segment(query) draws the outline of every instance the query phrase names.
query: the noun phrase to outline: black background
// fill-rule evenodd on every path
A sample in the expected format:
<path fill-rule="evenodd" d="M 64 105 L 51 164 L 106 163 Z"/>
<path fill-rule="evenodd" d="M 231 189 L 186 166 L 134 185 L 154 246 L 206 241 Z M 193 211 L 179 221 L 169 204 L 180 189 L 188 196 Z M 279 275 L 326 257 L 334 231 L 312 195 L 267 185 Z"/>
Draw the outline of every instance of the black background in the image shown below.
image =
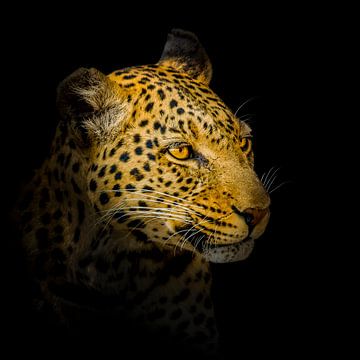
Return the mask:
<path fill-rule="evenodd" d="M 329 175 L 328 158 L 325 154 L 329 140 L 328 131 L 332 125 L 327 103 L 336 90 L 336 74 L 329 75 L 333 64 L 328 57 L 336 51 L 334 39 L 337 30 L 324 12 L 317 12 L 312 9 L 272 9 L 272 13 L 261 7 L 252 10 L 223 7 L 210 12 L 200 9 L 195 13 L 189 5 L 178 4 L 164 14 L 141 7 L 126 9 L 119 7 L 98 10 L 85 7 L 78 11 L 54 6 L 45 13 L 23 8 L 21 20 L 11 13 L 12 25 L 4 34 L 5 60 L 7 64 L 3 76 L 9 81 L 6 108 L 11 111 L 4 116 L 2 139 L 5 182 L 3 197 L 4 209 L 11 206 L 22 183 L 29 179 L 32 169 L 40 165 L 48 150 L 56 124 L 55 96 L 57 84 L 78 67 L 94 67 L 106 73 L 122 67 L 158 62 L 167 33 L 173 27 L 192 31 L 197 34 L 212 60 L 214 73 L 211 87 L 234 112 L 245 101 L 251 98 L 238 115 L 253 114 L 250 124 L 254 132 L 256 170 L 260 175 L 273 166 L 280 168 L 276 184 L 287 183 L 272 194 L 272 216 L 266 234 L 257 241 L 253 254 L 245 262 L 214 266 L 214 291 L 220 327 L 228 354 L 258 353 L 265 350 L 268 355 L 282 355 L 292 358 L 296 355 L 335 350 L 339 332 L 334 324 L 339 316 L 334 310 L 332 296 L 343 289 L 336 280 L 333 262 L 328 260 L 334 245 L 325 232 L 319 231 L 328 220 L 324 215 L 325 177 Z M 3 310 L 8 337 L 20 346 L 28 340 L 28 332 L 36 326 L 28 316 L 25 303 L 26 291 L 21 281 L 17 251 L 9 234 L 6 251 L 2 256 L 8 287 L 3 294 L 8 306 Z"/>

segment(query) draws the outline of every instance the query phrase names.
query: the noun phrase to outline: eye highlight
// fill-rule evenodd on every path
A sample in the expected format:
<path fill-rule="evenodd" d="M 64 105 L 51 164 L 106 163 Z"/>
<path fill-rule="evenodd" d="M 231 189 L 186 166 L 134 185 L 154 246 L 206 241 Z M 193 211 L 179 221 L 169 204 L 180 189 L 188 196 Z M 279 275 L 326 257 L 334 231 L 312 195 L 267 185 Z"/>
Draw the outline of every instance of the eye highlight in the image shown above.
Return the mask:
<path fill-rule="evenodd" d="M 252 142 L 250 137 L 243 137 L 240 142 L 240 147 L 242 151 L 245 155 L 248 155 L 252 150 Z"/>
<path fill-rule="evenodd" d="M 191 146 L 183 144 L 184 145 L 177 145 L 172 147 L 168 149 L 168 153 L 176 159 L 179 160 L 186 160 L 190 159 L 193 155 L 193 151 Z"/>

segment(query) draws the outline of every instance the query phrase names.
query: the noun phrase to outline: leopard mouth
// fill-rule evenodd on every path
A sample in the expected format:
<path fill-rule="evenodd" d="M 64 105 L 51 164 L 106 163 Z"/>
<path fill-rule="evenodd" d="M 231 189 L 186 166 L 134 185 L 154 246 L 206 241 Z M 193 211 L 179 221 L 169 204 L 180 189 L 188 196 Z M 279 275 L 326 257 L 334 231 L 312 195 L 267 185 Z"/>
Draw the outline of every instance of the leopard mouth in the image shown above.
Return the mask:
<path fill-rule="evenodd" d="M 219 244 L 211 243 L 209 235 L 200 232 L 195 238 L 193 237 L 188 240 L 191 244 L 198 252 L 202 254 L 207 261 L 215 263 L 226 263 L 240 261 L 245 260 L 251 253 L 254 247 L 254 239 L 250 236 L 237 242 L 233 242 L 228 244 Z"/>
<path fill-rule="evenodd" d="M 203 255 L 208 262 L 219 263 L 224 263 L 235 262 L 244 260 L 249 257 L 254 247 L 254 239 L 249 237 L 239 242 L 226 245 L 215 245 L 212 247 L 208 247 L 203 251 Z"/>

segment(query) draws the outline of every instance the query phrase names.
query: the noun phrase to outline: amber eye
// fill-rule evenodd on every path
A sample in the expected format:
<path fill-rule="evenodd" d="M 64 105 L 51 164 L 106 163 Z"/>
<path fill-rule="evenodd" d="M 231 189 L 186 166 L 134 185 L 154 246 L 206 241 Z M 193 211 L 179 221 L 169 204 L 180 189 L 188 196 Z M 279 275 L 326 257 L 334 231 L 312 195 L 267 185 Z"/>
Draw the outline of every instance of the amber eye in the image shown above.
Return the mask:
<path fill-rule="evenodd" d="M 241 139 L 240 143 L 240 147 L 242 151 L 245 155 L 248 155 L 252 150 L 252 143 L 250 138 L 249 137 L 245 137 Z"/>
<path fill-rule="evenodd" d="M 188 145 L 179 145 L 181 146 L 172 147 L 168 149 L 168 152 L 175 158 L 179 160 L 186 160 L 192 157 L 193 151 L 192 152 L 192 147 Z"/>

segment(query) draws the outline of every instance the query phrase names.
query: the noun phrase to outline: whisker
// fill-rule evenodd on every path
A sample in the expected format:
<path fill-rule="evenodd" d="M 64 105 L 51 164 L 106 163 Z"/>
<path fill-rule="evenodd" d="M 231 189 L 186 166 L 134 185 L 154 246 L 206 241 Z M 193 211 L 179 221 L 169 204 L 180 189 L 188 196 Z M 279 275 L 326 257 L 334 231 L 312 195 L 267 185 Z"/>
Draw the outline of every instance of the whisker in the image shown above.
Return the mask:
<path fill-rule="evenodd" d="M 200 243 L 207 235 L 205 234 L 203 235 L 196 241 L 194 245 L 194 249 L 193 251 L 194 253 L 196 249 Z"/>
<path fill-rule="evenodd" d="M 183 210 L 180 210 L 169 208 L 156 207 L 140 206 L 119 206 L 118 207 L 105 210 L 101 211 L 107 214 L 107 213 L 116 212 L 122 210 L 130 210 L 130 212 L 133 212 L 140 209 L 141 210 L 151 212 L 149 211 L 154 211 L 170 213 L 177 214 L 187 215 L 189 213 Z"/>
<path fill-rule="evenodd" d="M 216 225 L 215 227 L 215 231 L 214 229 L 212 236 L 213 234 L 214 241 L 215 246 L 216 244 L 216 236 L 215 238 L 217 231 L 217 230 L 219 226 L 220 225 Z M 211 240 L 211 235 L 210 238 Z"/>
<path fill-rule="evenodd" d="M 180 244 L 180 250 L 181 250 L 185 243 L 186 239 L 186 236 L 190 230 L 191 232 L 192 230 L 196 225 L 195 223 L 191 228 L 187 229 L 184 229 L 177 232 L 173 234 L 169 237 L 168 238 L 164 243 L 164 244 L 169 242 L 170 239 L 176 235 L 181 234 L 179 233 L 185 232 L 185 234 L 180 237 L 180 238 L 175 245 L 174 250 L 174 254 L 176 253 L 176 249 Z M 204 222 L 205 220 L 205 219 L 201 221 Z M 183 241 L 184 238 L 184 243 Z"/>
<path fill-rule="evenodd" d="M 168 243 L 171 238 L 177 235 L 178 235 L 183 232 L 187 231 L 189 229 L 182 229 L 177 231 L 171 235 L 163 242 L 163 246 L 164 246 Z M 175 254 L 176 249 L 176 245 L 175 244 L 174 253 Z"/>
<path fill-rule="evenodd" d="M 97 222 L 97 225 L 107 220 L 106 225 L 105 223 L 104 230 L 109 225 L 112 220 L 119 211 L 123 211 L 127 209 L 132 209 L 137 208 L 136 210 L 131 212 L 127 212 L 116 219 L 117 220 L 127 217 L 133 217 L 140 214 L 144 217 L 144 215 L 155 215 L 160 218 L 160 216 L 167 216 L 168 219 L 174 219 L 183 221 L 184 219 L 183 215 L 187 215 L 187 213 L 170 211 L 168 208 L 155 208 L 155 211 L 153 211 L 148 207 L 124 207 L 118 206 L 120 207 L 110 209 L 106 211 L 105 215 L 100 218 Z"/>
<path fill-rule="evenodd" d="M 161 219 L 167 220 L 170 218 L 161 216 L 154 217 L 146 216 L 141 216 L 140 219 L 149 218 L 149 220 L 145 221 L 144 225 L 146 225 L 151 222 L 156 220 Z M 135 230 L 136 230 L 142 226 L 142 224 L 138 224 L 135 228 L 130 228 L 129 231 L 128 235 L 126 235 L 124 239 L 126 239 L 130 234 L 131 233 Z M 185 218 L 184 221 L 185 224 L 187 222 Z"/>
<path fill-rule="evenodd" d="M 190 238 L 195 236 L 200 232 L 201 232 L 202 229 L 200 229 L 198 230 L 194 233 L 190 235 L 187 239 L 184 239 L 188 241 Z M 194 247 L 193 253 L 194 251 L 200 242 L 201 241 L 197 241 Z M 207 236 L 205 233 L 202 237 L 203 238 Z M 200 224 L 201 223 L 197 224 L 200 225 Z"/>
<path fill-rule="evenodd" d="M 240 118 L 241 121 L 244 122 L 249 125 L 253 123 L 253 119 L 255 115 L 256 114 L 244 114 L 246 115 L 242 115 Z"/>
<path fill-rule="evenodd" d="M 186 241 L 192 237 L 193 236 L 202 231 L 201 230 L 201 229 L 198 230 L 193 234 L 188 237 L 187 236 L 188 232 L 192 230 L 197 227 L 195 226 L 200 226 L 201 224 L 205 222 L 210 222 L 205 218 L 207 218 L 206 216 L 203 220 L 195 224 L 191 227 L 187 233 L 185 233 L 181 239 L 180 239 L 178 243 L 180 243 L 180 250 L 182 249 Z M 183 239 L 183 240 L 181 243 L 180 241 Z"/>
<path fill-rule="evenodd" d="M 264 186 L 267 191 L 269 190 L 272 184 L 277 176 L 278 175 L 276 175 L 280 168 L 280 167 L 276 169 L 269 178 Z"/>
<path fill-rule="evenodd" d="M 171 205 L 175 208 L 173 209 L 182 209 L 186 211 L 187 212 L 191 212 L 196 215 L 196 211 L 187 207 L 174 203 L 164 200 L 163 201 L 147 199 L 146 200 L 142 198 L 136 198 L 134 199 L 128 199 L 128 201 L 146 201 L 150 203 L 155 203 L 162 204 Z M 150 198 L 157 199 L 156 197 L 152 197 Z M 168 207 L 167 209 L 169 209 Z"/>
<path fill-rule="evenodd" d="M 265 177 L 263 181 L 263 186 L 266 188 L 267 183 L 269 178 L 271 178 L 272 171 L 276 168 L 274 166 L 270 168 Z"/>
<path fill-rule="evenodd" d="M 177 217 L 177 218 L 181 219 L 185 216 L 188 216 L 188 212 L 182 210 L 180 211 L 176 209 L 164 208 L 145 207 L 139 206 L 125 206 L 125 204 L 121 204 L 111 209 L 105 210 L 105 215 L 102 216 L 99 221 L 99 223 L 110 216 L 110 222 L 112 217 L 114 217 L 116 213 L 120 211 L 124 211 L 128 210 L 124 216 L 129 216 L 134 213 L 151 214 L 160 215 L 158 214 L 172 216 L 173 218 Z"/>
<path fill-rule="evenodd" d="M 195 205 L 191 202 L 187 200 L 168 194 L 154 190 L 142 189 L 140 192 L 139 190 L 125 189 L 112 190 L 108 190 L 97 191 L 100 192 L 121 192 L 126 193 L 124 192 L 130 193 L 141 194 L 142 196 L 146 196 L 152 198 L 158 199 L 158 197 L 152 196 L 145 193 L 152 193 L 164 196 L 165 197 L 169 197 L 177 200 L 182 203 L 187 203 L 193 207 L 200 208 L 198 209 L 203 209 L 202 207 Z M 163 200 L 166 201 L 170 201 L 168 200 Z"/>
<path fill-rule="evenodd" d="M 200 231 L 198 230 L 194 232 L 188 236 L 187 236 L 189 231 L 183 235 L 183 237 L 178 241 L 180 249 L 184 249 L 183 248 L 186 242 L 189 242 L 190 238 L 194 236 L 196 236 L 196 234 Z M 195 224 L 191 230 L 191 232 L 195 230 L 193 229 L 195 226 Z"/>
<path fill-rule="evenodd" d="M 174 250 L 174 252 L 179 245 L 180 250 L 182 249 L 183 245 L 184 245 L 187 238 L 187 234 L 190 232 L 191 232 L 195 225 L 194 224 L 191 228 L 187 229 L 185 230 L 187 230 L 180 238 L 177 242 L 175 246 Z M 175 252 L 174 253 L 175 255 Z"/>
<path fill-rule="evenodd" d="M 237 109 L 234 114 L 234 116 L 236 116 L 239 110 L 245 106 L 246 104 L 255 99 L 255 97 L 252 97 L 248 99 L 243 102 Z"/>
<path fill-rule="evenodd" d="M 161 200 L 158 198 L 154 196 L 146 195 L 146 198 L 141 198 L 127 199 L 127 201 L 140 201 L 156 203 L 170 205 L 176 208 L 184 209 L 185 211 L 190 212 L 194 214 L 198 214 L 198 212 L 190 207 L 190 206 L 187 207 L 179 204 L 176 202 L 174 202 L 162 199 Z M 122 200 L 118 203 L 124 203 L 124 200 Z M 115 192 L 117 191 L 116 189 Z M 154 199 L 156 200 L 151 200 Z"/>
<path fill-rule="evenodd" d="M 266 189 L 267 193 L 268 192 L 274 182 L 278 177 L 276 174 L 275 176 L 273 176 L 272 180 L 268 182 L 268 183 L 265 189 Z"/>
<path fill-rule="evenodd" d="M 274 188 L 269 192 L 269 195 L 273 193 L 273 192 L 277 190 L 284 185 L 287 184 L 291 183 L 290 181 L 287 181 L 283 182 Z"/>
<path fill-rule="evenodd" d="M 184 218 L 178 215 L 173 215 L 175 214 L 157 212 L 141 211 L 135 211 L 137 212 L 130 213 L 128 212 L 122 215 L 118 218 L 116 218 L 117 220 L 121 219 L 125 217 L 130 217 L 142 215 L 148 215 L 165 216 L 165 215 L 170 217 L 168 218 L 183 220 Z M 114 216 L 116 213 L 115 211 L 115 213 Z M 113 215 L 112 217 L 114 217 Z"/>
<path fill-rule="evenodd" d="M 264 173 L 262 178 L 261 180 L 264 186 L 265 186 L 266 181 L 270 173 L 274 167 L 271 167 L 268 171 Z"/>
<path fill-rule="evenodd" d="M 260 182 L 263 183 L 263 179 L 265 175 L 267 172 L 266 171 L 261 175 Z"/>

